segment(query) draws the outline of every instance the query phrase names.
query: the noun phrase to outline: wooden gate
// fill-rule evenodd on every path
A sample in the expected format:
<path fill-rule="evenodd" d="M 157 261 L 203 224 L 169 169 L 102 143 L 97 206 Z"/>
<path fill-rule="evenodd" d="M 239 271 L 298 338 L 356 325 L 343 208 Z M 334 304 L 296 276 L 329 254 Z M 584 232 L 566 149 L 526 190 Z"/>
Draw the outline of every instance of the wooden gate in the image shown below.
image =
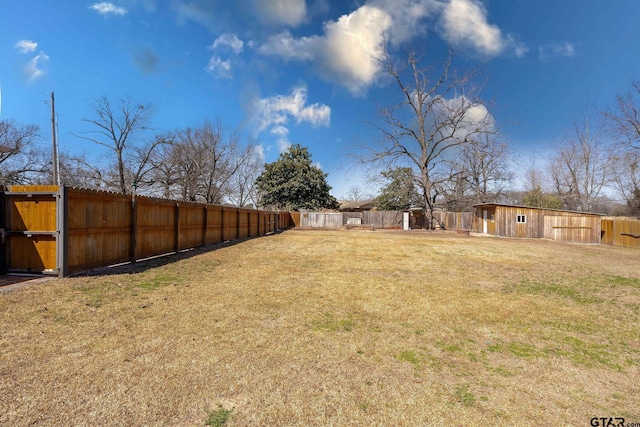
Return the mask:
<path fill-rule="evenodd" d="M 12 186 L 9 191 L 4 192 L 2 207 L 4 216 L 3 220 L 4 228 L 2 235 L 4 253 L 2 255 L 3 268 L 4 272 L 21 273 L 36 273 L 57 274 L 57 243 L 59 238 L 58 225 L 58 186 Z"/>

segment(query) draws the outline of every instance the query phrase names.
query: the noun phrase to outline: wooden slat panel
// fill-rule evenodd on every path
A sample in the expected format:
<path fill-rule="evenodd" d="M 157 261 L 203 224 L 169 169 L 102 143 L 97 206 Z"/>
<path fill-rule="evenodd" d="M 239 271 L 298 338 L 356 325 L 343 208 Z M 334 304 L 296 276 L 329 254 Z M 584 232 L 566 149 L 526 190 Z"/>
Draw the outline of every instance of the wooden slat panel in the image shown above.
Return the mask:
<path fill-rule="evenodd" d="M 10 257 L 8 261 L 8 269 L 12 270 L 37 273 L 48 271 L 52 271 L 56 269 L 56 240 L 54 236 L 35 235 L 31 237 L 15 235 L 10 237 L 10 247 L 9 251 Z"/>
<path fill-rule="evenodd" d="M 185 205 L 181 204 L 179 208 L 180 210 L 180 249 L 196 247 L 202 244 L 202 239 L 204 216 L 204 210 L 202 205 Z"/>
<path fill-rule="evenodd" d="M 57 229 L 57 198 L 51 195 L 33 195 L 29 198 L 28 193 L 38 192 L 54 192 L 58 191 L 58 186 L 11 186 L 10 192 L 24 192 L 28 194 L 23 195 L 6 195 L 4 210 L 5 223 L 0 226 L 7 231 L 5 258 L 6 268 L 13 271 L 40 273 L 46 271 L 56 271 L 56 235 L 28 234 L 14 234 L 10 232 L 44 232 L 55 233 Z"/>
<path fill-rule="evenodd" d="M 212 206 L 207 209 L 207 213 L 206 242 L 208 244 L 217 243 L 222 241 L 222 207 Z"/>
<path fill-rule="evenodd" d="M 56 231 L 56 198 L 48 196 L 36 196 L 30 197 L 13 195 L 8 197 L 7 204 L 7 216 L 9 223 L 4 227 L 8 230 L 15 231 Z"/>
<path fill-rule="evenodd" d="M 80 189 L 67 189 L 68 204 L 67 209 L 67 267 L 69 274 L 116 263 L 128 261 L 130 257 L 131 235 L 131 199 L 123 195 Z"/>
<path fill-rule="evenodd" d="M 226 240 L 231 240 L 236 239 L 237 229 L 237 212 L 235 208 L 224 208 L 224 229 L 223 240 L 228 241 Z"/>
<path fill-rule="evenodd" d="M 600 218 L 595 216 L 556 216 L 546 215 L 544 222 L 544 237 L 557 241 L 567 243 L 600 243 Z"/>
<path fill-rule="evenodd" d="M 139 258 L 143 258 L 168 253 L 175 251 L 175 226 L 176 202 L 138 197 L 136 202 L 137 206 L 138 233 L 137 238 L 137 253 Z"/>
<path fill-rule="evenodd" d="M 238 218 L 239 216 L 239 224 L 240 224 L 239 228 L 240 238 L 246 238 L 248 235 L 248 220 L 247 211 L 243 209 L 241 209 L 240 208 Z"/>
<path fill-rule="evenodd" d="M 617 246 L 633 247 L 640 248 L 640 220 L 633 218 L 613 218 L 613 244 Z"/>
<path fill-rule="evenodd" d="M 300 227 L 301 225 L 301 219 L 300 221 L 301 216 L 300 212 L 291 212 L 290 214 L 291 220 L 293 224 L 291 225 L 294 227 Z"/>

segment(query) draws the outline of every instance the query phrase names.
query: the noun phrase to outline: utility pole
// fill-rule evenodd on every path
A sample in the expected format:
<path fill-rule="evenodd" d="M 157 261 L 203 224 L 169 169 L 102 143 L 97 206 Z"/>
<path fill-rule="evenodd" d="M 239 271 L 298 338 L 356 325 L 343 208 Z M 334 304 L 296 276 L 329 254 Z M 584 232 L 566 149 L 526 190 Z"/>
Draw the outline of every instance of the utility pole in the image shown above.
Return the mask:
<path fill-rule="evenodd" d="M 57 136 L 55 114 L 55 109 L 54 92 L 51 92 L 51 110 L 52 132 L 52 145 L 53 143 L 52 152 L 52 176 L 54 185 L 60 185 L 59 176 L 58 150 L 57 147 Z"/>

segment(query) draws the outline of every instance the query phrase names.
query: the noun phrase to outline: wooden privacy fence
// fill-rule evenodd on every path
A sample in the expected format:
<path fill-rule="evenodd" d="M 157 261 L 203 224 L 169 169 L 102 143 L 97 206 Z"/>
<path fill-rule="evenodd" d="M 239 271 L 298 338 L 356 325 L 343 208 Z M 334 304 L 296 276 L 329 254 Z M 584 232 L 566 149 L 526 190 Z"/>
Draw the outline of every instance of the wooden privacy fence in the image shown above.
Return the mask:
<path fill-rule="evenodd" d="M 604 217 L 601 221 L 602 234 L 601 243 L 610 245 L 630 247 L 640 248 L 640 219 L 636 218 L 620 217 Z"/>
<path fill-rule="evenodd" d="M 305 212 L 291 213 L 292 220 L 295 225 L 300 227 L 321 228 L 337 229 L 349 225 L 369 225 L 375 228 L 402 228 L 402 211 L 365 211 L 363 212 L 345 212 L 341 213 L 329 212 Z"/>
<path fill-rule="evenodd" d="M 324 228 L 340 228 L 350 225 L 357 225 L 372 226 L 377 229 L 403 229 L 403 211 L 373 211 L 335 213 L 331 212 L 291 212 L 292 225 L 299 227 Z M 473 230 L 474 212 L 455 212 L 433 211 L 438 224 L 449 230 Z M 420 229 L 426 222 L 423 214 L 419 211 L 412 211 L 410 215 L 410 227 Z"/>
<path fill-rule="evenodd" d="M 204 245 L 242 238 L 262 236 L 291 226 L 289 212 L 274 212 L 196 203 L 187 203 L 137 196 L 128 196 L 91 190 L 52 186 L 14 186 L 2 194 L 4 208 L 0 220 L 3 227 L 3 241 L 0 259 L 3 271 L 29 273 L 47 273 L 62 276 L 122 262 L 132 262 L 149 257 L 171 253 Z"/>

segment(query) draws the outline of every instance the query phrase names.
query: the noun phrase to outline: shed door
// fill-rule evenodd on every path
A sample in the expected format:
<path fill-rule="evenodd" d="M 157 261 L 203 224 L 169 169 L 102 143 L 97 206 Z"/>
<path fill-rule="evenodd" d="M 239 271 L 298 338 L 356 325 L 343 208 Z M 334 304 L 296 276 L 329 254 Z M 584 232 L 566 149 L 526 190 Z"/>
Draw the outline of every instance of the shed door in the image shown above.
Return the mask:
<path fill-rule="evenodd" d="M 486 234 L 488 233 L 488 212 L 487 210 L 483 210 L 483 233 Z"/>

